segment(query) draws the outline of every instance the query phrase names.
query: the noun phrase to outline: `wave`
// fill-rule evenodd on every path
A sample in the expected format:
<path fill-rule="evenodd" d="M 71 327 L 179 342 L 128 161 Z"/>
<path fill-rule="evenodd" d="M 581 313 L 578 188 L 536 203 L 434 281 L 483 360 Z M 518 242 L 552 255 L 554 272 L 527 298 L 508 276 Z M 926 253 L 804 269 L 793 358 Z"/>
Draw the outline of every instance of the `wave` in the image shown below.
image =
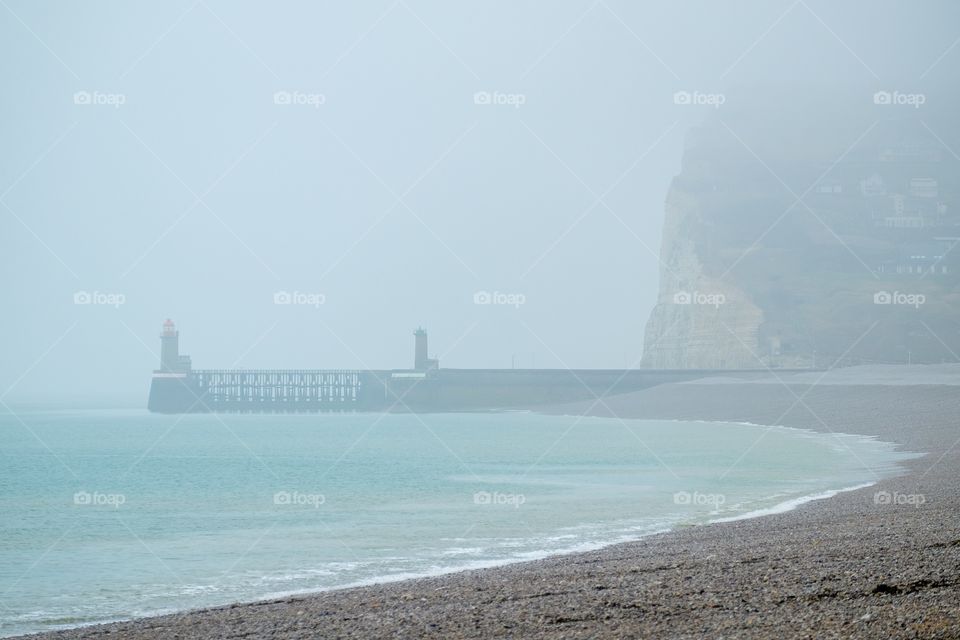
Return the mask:
<path fill-rule="evenodd" d="M 876 481 L 843 488 L 828 490 L 814 494 L 799 497 L 788 500 L 767 508 L 759 509 L 733 516 L 710 519 L 707 524 L 715 524 L 731 522 L 784 513 L 791 511 L 806 503 L 831 498 L 841 493 L 854 491 L 877 485 Z"/>

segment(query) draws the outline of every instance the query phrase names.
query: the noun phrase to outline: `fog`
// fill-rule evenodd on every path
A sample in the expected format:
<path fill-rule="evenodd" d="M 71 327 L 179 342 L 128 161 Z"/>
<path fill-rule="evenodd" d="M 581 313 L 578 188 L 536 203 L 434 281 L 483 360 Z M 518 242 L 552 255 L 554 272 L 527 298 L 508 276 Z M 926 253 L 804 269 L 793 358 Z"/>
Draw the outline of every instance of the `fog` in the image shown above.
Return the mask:
<path fill-rule="evenodd" d="M 954 83 L 960 52 L 956 2 L 763 2 L 493 2 L 237 3 L 215 0 L 155 3 L 0 2 L 0 146 L 0 249 L 2 253 L 0 395 L 5 401 L 108 396 L 143 405 L 159 353 L 158 333 L 165 317 L 177 321 L 181 348 L 202 368 L 401 368 L 413 365 L 413 329 L 424 326 L 441 367 L 547 367 L 620 368 L 638 366 L 645 323 L 656 300 L 664 200 L 690 129 L 729 105 L 676 104 L 675 92 L 827 104 L 830 93 L 895 87 L 932 94 Z"/>

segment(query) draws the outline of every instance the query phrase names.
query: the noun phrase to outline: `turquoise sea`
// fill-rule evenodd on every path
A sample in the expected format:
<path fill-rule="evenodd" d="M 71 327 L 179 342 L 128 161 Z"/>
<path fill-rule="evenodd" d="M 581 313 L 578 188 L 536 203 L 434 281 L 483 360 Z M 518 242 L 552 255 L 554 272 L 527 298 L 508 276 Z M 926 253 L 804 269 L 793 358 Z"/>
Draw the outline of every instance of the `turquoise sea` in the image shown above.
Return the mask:
<path fill-rule="evenodd" d="M 516 413 L 475 414 L 153 415 L 137 410 L 52 410 L 33 406 L 0 415 L 0 508 L 0 635 L 12 635 L 172 611 L 493 565 L 594 548 L 685 525 L 782 510 L 897 473 L 905 455 L 886 443 L 867 438 L 741 424 L 619 420 Z"/>

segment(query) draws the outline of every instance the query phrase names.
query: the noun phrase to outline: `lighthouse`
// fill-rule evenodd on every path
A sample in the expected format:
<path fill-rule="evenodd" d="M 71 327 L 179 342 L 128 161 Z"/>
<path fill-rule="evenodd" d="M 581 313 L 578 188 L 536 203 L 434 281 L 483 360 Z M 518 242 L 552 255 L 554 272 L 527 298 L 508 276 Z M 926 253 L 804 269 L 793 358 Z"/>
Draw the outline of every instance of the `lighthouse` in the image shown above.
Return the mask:
<path fill-rule="evenodd" d="M 191 367 L 191 361 L 189 356 L 179 354 L 179 333 L 173 321 L 168 318 L 163 323 L 161 335 L 161 344 L 160 367 L 159 371 L 163 373 L 186 373 L 190 371 Z"/>
<path fill-rule="evenodd" d="M 414 370 L 419 371 L 424 371 L 432 369 L 437 369 L 439 366 L 439 360 L 428 358 L 428 345 L 427 332 L 421 327 L 414 332 L 415 340 L 415 359 Z"/>

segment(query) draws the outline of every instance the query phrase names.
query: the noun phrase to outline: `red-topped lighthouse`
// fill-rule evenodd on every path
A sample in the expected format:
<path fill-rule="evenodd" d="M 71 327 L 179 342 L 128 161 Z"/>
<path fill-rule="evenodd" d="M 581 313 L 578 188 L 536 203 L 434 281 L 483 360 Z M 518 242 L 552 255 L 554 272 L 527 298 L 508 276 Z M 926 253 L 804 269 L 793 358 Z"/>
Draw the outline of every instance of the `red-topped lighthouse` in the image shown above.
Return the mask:
<path fill-rule="evenodd" d="M 163 323 L 161 335 L 161 348 L 160 367 L 159 371 L 165 373 L 188 373 L 191 367 L 191 362 L 189 356 L 181 356 L 179 353 L 179 334 L 173 321 L 168 318 Z"/>
<path fill-rule="evenodd" d="M 179 333 L 173 321 L 168 318 L 163 323 L 160 337 L 161 341 L 160 368 L 153 372 L 147 409 L 154 412 L 167 413 L 176 413 L 208 410 L 201 401 L 202 394 L 193 377 L 191 361 L 189 356 L 179 354 Z"/>

